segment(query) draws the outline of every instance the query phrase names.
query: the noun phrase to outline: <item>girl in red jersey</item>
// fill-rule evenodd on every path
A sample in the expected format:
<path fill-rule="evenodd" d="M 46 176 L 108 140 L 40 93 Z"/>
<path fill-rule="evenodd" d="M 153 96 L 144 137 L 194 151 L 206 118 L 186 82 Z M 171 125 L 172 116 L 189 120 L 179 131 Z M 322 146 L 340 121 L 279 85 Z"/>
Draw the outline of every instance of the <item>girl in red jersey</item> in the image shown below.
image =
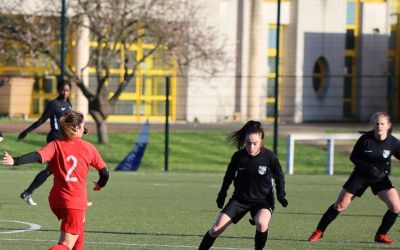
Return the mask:
<path fill-rule="evenodd" d="M 61 233 L 58 245 L 50 248 L 50 250 L 65 249 L 72 249 L 76 250 L 83 249 L 85 218 L 85 213 L 87 209 L 87 174 L 91 165 L 99 172 L 99 179 L 95 184 L 94 190 L 98 191 L 107 184 L 109 174 L 106 165 L 98 152 L 92 144 L 81 139 L 85 131 L 84 124 L 84 117 L 82 113 L 73 111 L 60 118 L 61 132 L 64 139 L 57 139 L 50 142 L 40 150 L 18 157 L 13 158 L 5 151 L 2 163 L 6 165 L 18 165 L 35 162 L 43 163 L 48 162 L 54 177 L 54 183 L 49 195 L 49 201 L 50 207 L 53 212 L 61 222 L 60 229 Z"/>

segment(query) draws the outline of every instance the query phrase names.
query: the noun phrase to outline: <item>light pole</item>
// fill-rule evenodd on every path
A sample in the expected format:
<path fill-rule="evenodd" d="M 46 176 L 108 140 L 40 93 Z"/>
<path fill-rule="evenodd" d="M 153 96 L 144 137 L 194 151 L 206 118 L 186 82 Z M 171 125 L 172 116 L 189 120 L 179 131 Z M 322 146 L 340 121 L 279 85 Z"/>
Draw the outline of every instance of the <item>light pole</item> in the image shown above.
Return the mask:
<path fill-rule="evenodd" d="M 65 47 L 66 33 L 66 0 L 62 0 L 61 13 L 61 25 L 60 29 L 61 33 L 60 40 L 60 70 L 59 81 L 57 82 L 62 82 L 64 78 L 65 72 L 65 57 L 66 51 Z"/>
<path fill-rule="evenodd" d="M 275 97 L 274 114 L 274 127 L 273 146 L 273 150 L 276 155 L 278 154 L 278 120 L 279 116 L 278 112 L 279 112 L 278 108 L 279 98 L 279 65 L 280 43 L 280 18 L 281 0 L 278 0 L 277 5 L 278 3 L 277 10 L 277 24 L 276 41 L 276 45 L 275 66 L 275 86 L 274 93 Z"/>

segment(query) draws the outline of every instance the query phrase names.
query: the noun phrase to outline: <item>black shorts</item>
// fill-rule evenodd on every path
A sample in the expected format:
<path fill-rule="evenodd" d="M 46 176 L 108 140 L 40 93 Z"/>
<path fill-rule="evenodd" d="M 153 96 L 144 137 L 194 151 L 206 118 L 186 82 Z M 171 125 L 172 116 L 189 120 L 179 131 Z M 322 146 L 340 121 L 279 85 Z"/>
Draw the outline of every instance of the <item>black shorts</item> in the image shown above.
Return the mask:
<path fill-rule="evenodd" d="M 266 201 L 257 203 L 248 204 L 244 202 L 240 202 L 233 198 L 231 198 L 228 203 L 223 209 L 221 212 L 227 214 L 235 225 L 238 222 L 250 211 L 252 218 L 256 215 L 258 211 L 264 208 L 269 210 L 272 214 L 274 207 Z"/>
<path fill-rule="evenodd" d="M 355 172 L 353 172 L 349 178 L 343 186 L 343 187 L 346 191 L 355 195 L 359 197 L 361 197 L 367 188 L 370 187 L 374 195 L 376 195 L 381 191 L 393 188 L 393 186 L 390 180 L 387 175 L 382 178 L 376 178 L 366 177 L 359 174 Z"/>

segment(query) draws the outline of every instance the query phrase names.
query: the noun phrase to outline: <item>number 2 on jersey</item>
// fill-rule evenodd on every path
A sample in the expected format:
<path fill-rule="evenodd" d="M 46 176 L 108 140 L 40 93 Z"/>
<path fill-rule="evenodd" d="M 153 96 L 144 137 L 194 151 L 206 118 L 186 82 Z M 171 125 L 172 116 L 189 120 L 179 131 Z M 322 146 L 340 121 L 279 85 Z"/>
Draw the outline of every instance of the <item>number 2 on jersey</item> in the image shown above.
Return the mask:
<path fill-rule="evenodd" d="M 66 159 L 67 163 L 68 162 L 72 161 L 72 165 L 71 168 L 68 169 L 65 179 L 68 182 L 76 182 L 78 181 L 77 177 L 73 177 L 71 176 L 73 172 L 77 166 L 77 163 L 78 161 L 76 157 L 72 155 L 68 156 Z"/>

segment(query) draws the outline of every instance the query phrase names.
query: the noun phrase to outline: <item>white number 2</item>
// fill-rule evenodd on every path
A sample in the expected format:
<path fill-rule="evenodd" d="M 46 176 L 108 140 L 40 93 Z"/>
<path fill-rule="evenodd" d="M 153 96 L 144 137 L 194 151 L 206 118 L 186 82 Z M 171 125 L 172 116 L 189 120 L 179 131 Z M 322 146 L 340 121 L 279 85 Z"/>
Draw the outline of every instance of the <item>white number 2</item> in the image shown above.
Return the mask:
<path fill-rule="evenodd" d="M 67 163 L 68 162 L 72 161 L 72 165 L 71 168 L 68 169 L 65 179 L 68 182 L 76 182 L 78 181 L 77 177 L 71 177 L 71 175 L 77 166 L 77 163 L 78 161 L 76 157 L 72 155 L 68 156 L 66 159 Z"/>

